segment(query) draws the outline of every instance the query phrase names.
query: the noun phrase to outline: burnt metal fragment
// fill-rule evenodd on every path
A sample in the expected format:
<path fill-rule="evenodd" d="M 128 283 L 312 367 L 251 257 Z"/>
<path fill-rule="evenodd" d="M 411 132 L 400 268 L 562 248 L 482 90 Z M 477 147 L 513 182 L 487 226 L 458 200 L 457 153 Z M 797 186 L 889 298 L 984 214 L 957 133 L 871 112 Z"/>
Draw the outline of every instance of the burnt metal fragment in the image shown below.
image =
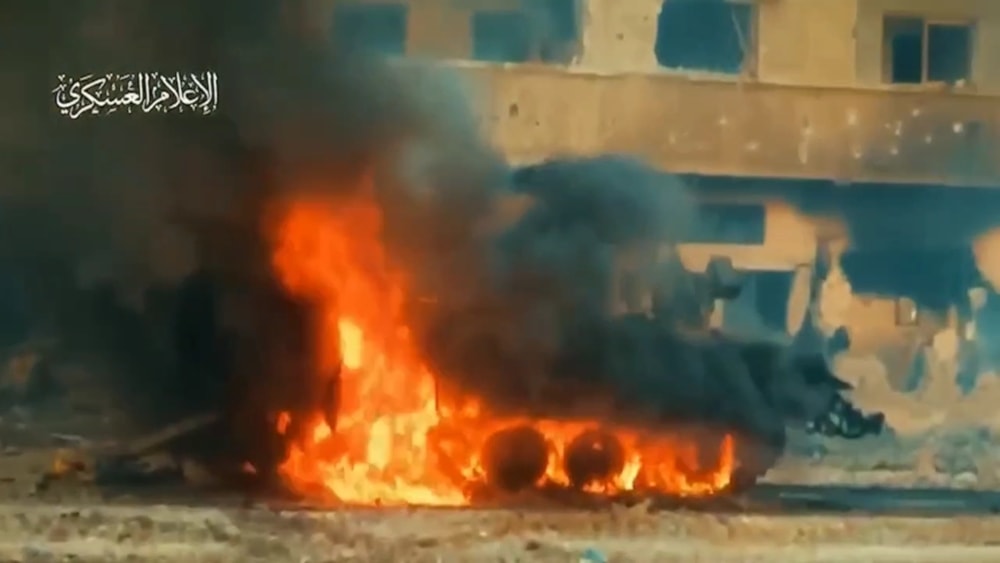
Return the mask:
<path fill-rule="evenodd" d="M 847 439 L 855 439 L 880 434 L 885 428 L 885 418 L 883 413 L 865 414 L 839 395 L 835 395 L 832 399 L 829 409 L 824 413 L 807 424 L 807 431 L 814 434 Z"/>

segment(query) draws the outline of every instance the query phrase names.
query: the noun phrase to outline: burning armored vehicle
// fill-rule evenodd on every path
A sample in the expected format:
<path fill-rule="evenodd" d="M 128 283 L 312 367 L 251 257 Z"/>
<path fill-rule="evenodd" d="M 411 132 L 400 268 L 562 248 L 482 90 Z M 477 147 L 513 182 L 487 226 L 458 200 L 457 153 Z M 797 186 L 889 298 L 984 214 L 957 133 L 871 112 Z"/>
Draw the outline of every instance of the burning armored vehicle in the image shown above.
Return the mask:
<path fill-rule="evenodd" d="M 849 387 L 831 373 L 823 355 L 798 355 L 788 343 L 731 336 L 706 326 L 713 302 L 738 296 L 740 279 L 726 259 L 715 259 L 704 274 L 689 273 L 674 258 L 645 264 L 643 280 L 617 281 L 613 258 L 625 245 L 641 243 L 669 244 L 679 226 L 660 219 L 679 216 L 673 206 L 688 205 L 667 176 L 625 157 L 556 160 L 511 171 L 507 190 L 528 202 L 479 248 L 488 256 L 483 275 L 461 302 L 437 295 L 419 307 L 419 314 L 397 312 L 415 321 L 401 329 L 369 306 L 403 288 L 342 263 L 366 244 L 350 226 L 364 214 L 299 202 L 288 209 L 282 227 L 275 269 L 290 291 L 312 301 L 337 320 L 319 331 L 328 348 L 332 408 L 298 433 L 279 472 L 293 488 L 328 491 L 340 500 L 465 503 L 484 490 L 513 492 L 536 487 L 562 487 L 607 494 L 638 490 L 677 496 L 703 496 L 747 487 L 772 466 L 785 446 L 787 426 L 797 424 L 827 435 L 853 438 L 882 431 L 882 416 L 860 414 L 840 394 Z M 649 309 L 618 314 L 608 305 L 623 285 L 634 294 L 648 288 Z M 354 255 L 368 257 L 380 245 L 373 237 L 368 251 Z M 296 415 L 283 412 L 282 432 Z"/>
<path fill-rule="evenodd" d="M 696 276 L 670 257 L 642 260 L 638 275 L 623 280 L 615 268 L 616 256 L 639 246 L 669 250 L 697 218 L 697 205 L 676 178 L 626 157 L 563 158 L 517 169 L 485 142 L 460 98 L 419 69 L 390 68 L 367 61 L 341 60 L 313 46 L 285 45 L 230 68 L 232 98 L 226 115 L 200 122 L 202 138 L 183 138 L 143 155 L 166 160 L 146 168 L 174 173 L 162 197 L 170 213 L 126 226 L 150 230 L 168 224 L 196 242 L 194 273 L 160 282 L 139 311 L 122 307 L 109 292 L 98 322 L 118 333 L 104 344 L 128 359 L 130 403 L 142 415 L 182 403 L 185 411 L 215 410 L 226 429 L 209 435 L 207 453 L 261 478 L 275 479 L 296 493 L 350 503 L 463 505 L 488 494 L 552 487 L 608 495 L 633 491 L 682 496 L 718 495 L 753 483 L 781 454 L 789 424 L 849 438 L 880 430 L 881 417 L 861 415 L 839 395 L 845 388 L 819 356 L 801 356 L 787 343 L 708 330 L 705 320 L 715 300 L 736 297 L 738 278 L 722 260 Z M 37 207 L 51 216 L 23 225 L 12 219 L 6 226 L 51 243 L 54 258 L 37 268 L 47 284 L 70 283 L 83 253 L 98 249 L 134 281 L 162 256 L 108 243 L 76 248 L 95 223 L 134 211 L 114 208 L 123 197 L 90 198 L 91 213 L 78 213 L 73 205 Z M 42 224 L 63 225 L 68 235 L 56 241 L 33 230 Z M 647 304 L 621 313 L 611 304 L 621 295 Z M 35 285 L 43 300 L 77 290 Z M 92 177 L 88 187 L 114 186 L 113 178 Z M 156 237 L 146 232 L 113 237 L 116 241 Z M 19 265 L 34 268 L 36 256 L 24 254 Z M 55 262 L 67 275 L 50 276 Z"/>

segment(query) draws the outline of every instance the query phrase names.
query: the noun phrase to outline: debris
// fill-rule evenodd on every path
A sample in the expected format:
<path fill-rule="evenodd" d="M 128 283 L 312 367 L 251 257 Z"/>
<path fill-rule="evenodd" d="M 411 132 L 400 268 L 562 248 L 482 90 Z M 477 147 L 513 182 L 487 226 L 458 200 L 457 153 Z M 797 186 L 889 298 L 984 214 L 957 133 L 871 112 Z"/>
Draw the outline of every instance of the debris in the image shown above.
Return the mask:
<path fill-rule="evenodd" d="M 141 486 L 154 484 L 175 483 L 184 482 L 184 474 L 182 468 L 170 460 L 164 461 L 163 456 L 149 456 L 144 458 L 128 457 L 112 457 L 100 458 L 96 461 L 94 471 L 95 483 L 100 486 Z"/>
<path fill-rule="evenodd" d="M 179 463 L 180 472 L 186 483 L 196 486 L 209 486 L 218 484 L 218 480 L 212 472 L 202 464 L 190 458 L 184 458 Z"/>
<path fill-rule="evenodd" d="M 162 450 L 179 439 L 189 436 L 210 426 L 220 419 L 219 414 L 209 413 L 190 417 L 169 425 L 153 433 L 144 436 L 130 442 L 123 448 L 116 452 L 106 452 L 112 456 L 137 458 L 158 451 Z"/>
<path fill-rule="evenodd" d="M 52 433 L 50 437 L 68 447 L 57 450 L 50 468 L 44 471 L 36 488 L 45 490 L 56 480 L 71 477 L 106 486 L 136 486 L 154 484 L 190 482 L 203 483 L 207 481 L 205 469 L 190 462 L 179 462 L 165 451 L 176 441 L 208 427 L 218 420 L 218 416 L 210 414 L 191 417 L 122 445 L 98 445 L 78 435 Z M 4 450 L 4 456 L 15 453 Z"/>
<path fill-rule="evenodd" d="M 155 484 L 188 482 L 204 484 L 211 481 L 206 470 L 202 467 L 189 460 L 176 460 L 166 452 L 177 441 L 205 429 L 220 420 L 218 415 L 210 413 L 190 417 L 169 425 L 157 431 L 131 441 L 121 446 L 97 453 L 98 459 L 95 470 L 95 480 L 100 485 L 127 485 L 137 486 Z"/>

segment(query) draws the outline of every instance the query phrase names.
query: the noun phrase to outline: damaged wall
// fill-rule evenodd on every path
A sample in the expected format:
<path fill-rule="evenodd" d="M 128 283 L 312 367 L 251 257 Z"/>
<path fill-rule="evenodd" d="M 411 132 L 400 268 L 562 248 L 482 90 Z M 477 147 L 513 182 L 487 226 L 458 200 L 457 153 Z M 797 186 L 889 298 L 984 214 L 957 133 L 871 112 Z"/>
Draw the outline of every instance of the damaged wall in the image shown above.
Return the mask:
<path fill-rule="evenodd" d="M 693 271 L 704 271 L 711 257 L 720 255 L 731 257 L 736 268 L 750 270 L 791 271 L 797 266 L 811 263 L 815 257 L 816 239 L 815 226 L 811 221 L 784 202 L 776 201 L 763 202 L 766 212 L 764 244 L 683 244 L 679 250 L 680 256 L 686 268 Z"/>
<path fill-rule="evenodd" d="M 935 92 L 893 92 L 781 86 L 713 78 L 695 78 L 670 75 L 629 74 L 609 75 L 542 67 L 502 68 L 471 63 L 455 63 L 455 68 L 481 87 L 484 125 L 504 151 L 515 160 L 532 161 L 559 152 L 577 153 L 624 152 L 646 157 L 667 170 L 710 175 L 835 179 L 840 181 L 993 186 L 1000 171 L 997 140 L 1000 128 L 994 97 L 957 97 Z M 567 104 L 563 92 L 572 91 L 574 103 Z"/>
<path fill-rule="evenodd" d="M 738 270 L 788 276 L 788 295 L 766 296 L 756 274 L 749 275 L 739 299 L 733 301 L 716 303 L 716 322 L 728 330 L 751 332 L 771 329 L 794 335 L 801 327 L 809 297 L 808 282 L 815 256 L 819 227 L 816 220 L 806 216 L 785 202 L 778 200 L 762 201 L 765 211 L 764 241 L 760 244 L 684 244 L 679 247 L 679 255 L 685 267 L 693 271 L 704 271 L 713 256 L 728 256 Z M 762 312 L 768 297 L 773 297 L 780 301 L 779 307 L 785 313 L 769 325 Z M 741 201 L 739 197 L 727 201 Z M 800 270 L 807 274 L 803 279 Z"/>
<path fill-rule="evenodd" d="M 853 31 L 857 13 L 856 0 L 785 0 L 778 2 L 737 1 L 729 2 L 730 17 L 719 18 L 712 32 L 720 42 L 735 33 L 745 52 L 745 74 L 767 82 L 820 85 L 851 85 L 855 78 L 855 61 Z M 653 51 L 657 40 L 659 15 L 670 3 L 684 0 L 647 0 L 625 3 L 608 0 L 585 0 L 585 24 L 578 64 L 584 67 L 601 70 L 654 72 L 662 69 Z M 741 5 L 750 7 L 749 15 L 750 23 L 747 29 L 733 29 Z M 698 17 L 697 12 L 683 14 L 677 11 L 677 17 Z M 713 70 L 680 65 L 691 71 Z M 723 1 L 701 3 L 719 5 Z M 693 50 L 703 45 L 692 45 Z"/>
<path fill-rule="evenodd" d="M 524 0 L 420 0 L 304 0 L 306 25 L 314 33 L 328 37 L 337 5 L 400 6 L 408 13 L 404 39 L 407 53 L 461 59 L 475 58 L 475 15 L 481 13 L 520 15 L 526 31 L 540 41 L 554 34 L 565 52 L 558 58 L 539 58 L 536 51 L 531 59 L 578 65 L 594 70 L 622 72 L 655 72 L 665 67 L 713 71 L 690 64 L 664 64 L 656 59 L 662 12 L 669 12 L 669 18 L 693 18 L 681 28 L 710 30 L 689 39 L 689 51 L 704 50 L 732 39 L 739 41 L 747 61 L 746 74 L 764 82 L 834 86 L 881 86 L 885 81 L 885 65 L 890 47 L 884 46 L 884 15 L 914 17 L 931 22 L 971 23 L 971 80 L 978 91 L 996 91 L 1000 86 L 1000 65 L 996 65 L 1000 44 L 1000 4 L 986 0 L 958 0 L 946 3 L 929 0 L 795 0 L 765 1 L 743 0 L 700 2 L 701 7 L 688 10 L 671 10 L 685 0 L 637 0 L 624 3 L 611 0 L 550 0 L 541 3 Z M 745 6 L 750 24 L 744 29 L 733 29 Z M 718 8 L 725 3 L 732 12 L 730 19 Z M 711 44 L 704 42 L 706 32 L 715 36 Z M 710 17 L 712 9 L 724 15 Z M 569 18 L 572 22 L 552 21 Z"/>
<path fill-rule="evenodd" d="M 473 23 L 476 13 L 520 13 L 543 4 L 512 0 L 431 0 L 399 3 L 391 0 L 305 0 L 307 26 L 328 38 L 336 6 L 393 5 L 406 7 L 406 53 L 446 57 L 483 88 L 488 97 L 485 118 L 498 144 L 517 160 L 534 160 L 554 152 L 628 152 L 641 155 L 672 171 L 714 175 L 832 179 L 848 182 L 902 182 L 936 184 L 991 185 L 999 172 L 996 100 L 981 95 L 957 96 L 940 88 L 850 89 L 860 83 L 870 86 L 881 83 L 881 45 L 883 15 L 902 6 L 888 1 L 858 3 L 854 0 L 788 0 L 754 3 L 755 21 L 747 41 L 755 44 L 754 79 L 660 71 L 654 47 L 662 2 L 654 0 L 623 3 L 606 0 L 577 0 L 578 22 L 564 22 L 560 42 L 576 32 L 580 37 L 574 65 L 489 66 L 460 62 L 479 50 Z M 1000 7 L 985 9 L 985 3 L 965 0 L 947 9 L 925 12 L 944 15 L 982 13 L 976 32 L 976 89 L 986 93 L 991 83 L 993 42 L 1000 41 L 1000 33 L 991 33 L 993 13 L 1000 14 Z M 550 33 L 553 22 L 536 9 L 524 22 L 534 31 Z M 533 46 L 509 47 L 531 60 L 539 60 L 541 46 Z M 574 91 L 573 104 L 564 103 L 566 91 Z M 923 13 L 924 3 L 906 13 Z"/>
<path fill-rule="evenodd" d="M 757 76 L 761 81 L 796 84 L 848 86 L 855 82 L 855 52 L 854 29 L 857 13 L 857 0 L 783 0 L 776 2 L 761 2 L 757 3 L 758 17 L 758 61 Z"/>
<path fill-rule="evenodd" d="M 663 4 L 662 0 L 636 0 L 625 2 L 614 0 L 584 0 L 583 19 L 584 23 L 578 62 L 583 66 L 602 69 L 623 71 L 656 70 L 658 66 L 654 50 L 656 40 L 658 15 Z"/>

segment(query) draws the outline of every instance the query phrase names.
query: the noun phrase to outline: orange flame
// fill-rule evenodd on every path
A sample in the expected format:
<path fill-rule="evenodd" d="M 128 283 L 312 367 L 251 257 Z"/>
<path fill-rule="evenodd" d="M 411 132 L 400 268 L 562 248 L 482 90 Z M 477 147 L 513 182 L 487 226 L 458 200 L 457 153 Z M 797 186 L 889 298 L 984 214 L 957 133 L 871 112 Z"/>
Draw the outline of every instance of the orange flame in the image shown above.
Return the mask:
<path fill-rule="evenodd" d="M 484 480 L 481 447 L 495 431 L 528 423 L 546 436 L 550 452 L 543 482 L 565 485 L 570 482 L 562 463 L 567 444 L 582 432 L 600 426 L 593 420 L 525 420 L 491 416 L 476 397 L 463 397 L 450 407 L 438 404 L 436 381 L 415 347 L 404 311 L 406 284 L 405 273 L 395 270 L 382 243 L 382 216 L 373 196 L 364 195 L 335 206 L 313 200 L 298 200 L 286 210 L 274 234 L 273 267 L 287 290 L 310 301 L 320 314 L 318 371 L 324 373 L 340 368 L 339 409 L 332 429 L 323 413 L 278 413 L 275 430 L 285 435 L 294 419 L 305 431 L 295 436 L 279 472 L 290 487 L 305 494 L 361 504 L 467 505 L 470 501 L 470 484 Z M 613 493 L 643 487 L 678 495 L 697 496 L 712 494 L 727 487 L 734 467 L 732 436 L 722 439 L 715 469 L 696 472 L 680 468 L 699 468 L 699 452 L 695 442 L 672 439 L 648 440 L 635 430 L 612 429 L 625 454 L 621 471 L 604 481 L 586 486 L 593 492 Z"/>

